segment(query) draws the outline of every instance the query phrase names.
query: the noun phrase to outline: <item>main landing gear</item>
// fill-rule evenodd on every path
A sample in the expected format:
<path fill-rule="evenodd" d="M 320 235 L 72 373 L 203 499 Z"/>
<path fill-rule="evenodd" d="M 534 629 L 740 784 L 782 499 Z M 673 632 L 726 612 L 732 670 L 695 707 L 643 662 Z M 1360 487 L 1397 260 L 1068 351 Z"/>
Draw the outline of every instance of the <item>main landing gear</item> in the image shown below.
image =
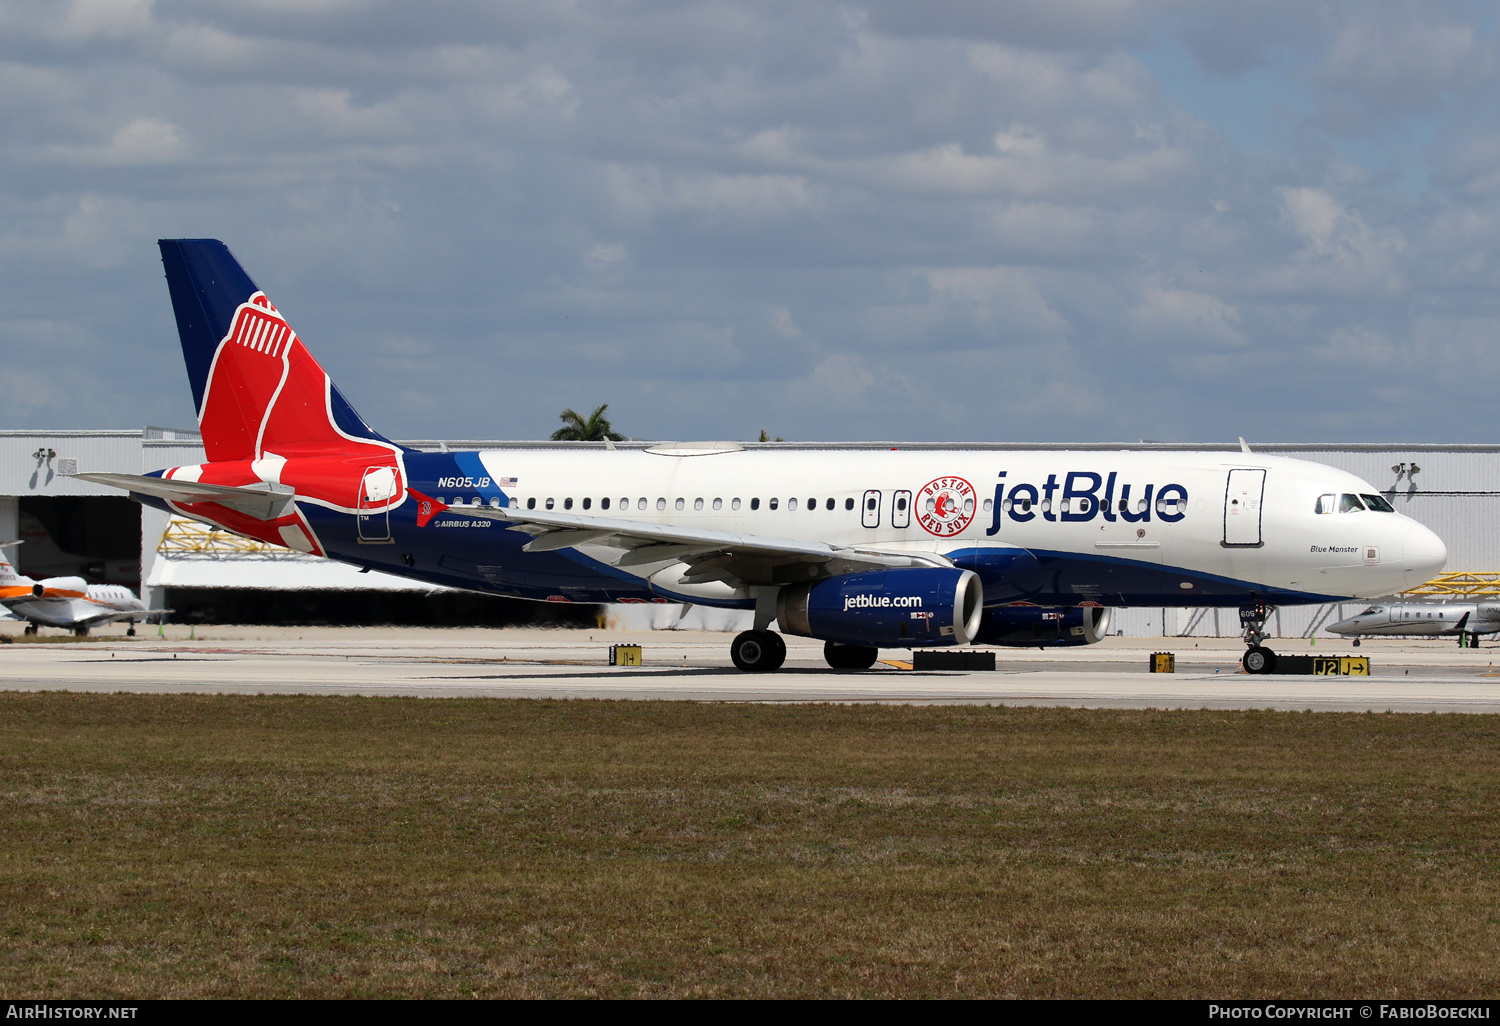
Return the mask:
<path fill-rule="evenodd" d="M 777 632 L 762 629 L 742 632 L 731 644 L 731 657 L 736 667 L 745 672 L 772 672 L 781 668 L 785 660 L 787 652 L 785 641 Z M 843 644 L 827 641 L 824 648 L 824 657 L 830 667 L 835 669 L 868 670 L 878 658 L 878 648 Z"/>
<path fill-rule="evenodd" d="M 1263 602 L 1256 598 L 1253 604 L 1240 607 L 1240 619 L 1244 632 L 1244 639 L 1248 647 L 1241 660 L 1242 666 L 1248 674 L 1274 674 L 1276 663 L 1276 654 L 1261 644 L 1265 639 L 1263 627 L 1272 610 Z"/>
<path fill-rule="evenodd" d="M 868 669 L 874 664 L 878 656 L 878 648 L 840 644 L 829 640 L 825 644 L 824 657 L 830 668 L 863 670 Z"/>
<path fill-rule="evenodd" d="M 786 659 L 786 645 L 781 636 L 773 631 L 760 629 L 747 631 L 736 636 L 731 646 L 731 658 L 738 669 L 748 672 L 771 672 L 779 669 Z"/>

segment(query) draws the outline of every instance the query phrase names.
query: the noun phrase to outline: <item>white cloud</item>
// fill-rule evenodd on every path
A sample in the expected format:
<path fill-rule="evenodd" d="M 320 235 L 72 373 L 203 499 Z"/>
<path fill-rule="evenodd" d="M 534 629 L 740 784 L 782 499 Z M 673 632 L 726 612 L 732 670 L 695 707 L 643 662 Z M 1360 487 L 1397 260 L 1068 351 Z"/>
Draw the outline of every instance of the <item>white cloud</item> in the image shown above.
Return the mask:
<path fill-rule="evenodd" d="M 1272 272 L 1265 280 L 1279 291 L 1306 293 L 1324 291 L 1340 295 L 1356 295 L 1378 290 L 1394 295 L 1405 289 L 1406 281 L 1398 259 L 1407 244 L 1401 232 L 1395 228 L 1374 229 L 1325 190 L 1306 187 L 1286 187 L 1278 190 L 1284 220 L 1306 245 L 1286 265 Z"/>
<path fill-rule="evenodd" d="M 562 406 L 615 401 L 631 434 L 748 437 L 761 425 L 792 437 L 1230 437 L 1231 411 L 1252 406 L 1289 437 L 1324 428 L 1331 402 L 1364 417 L 1372 406 L 1341 377 L 1349 360 L 1377 362 L 1414 394 L 1443 388 L 1453 401 L 1423 417 L 1398 408 L 1382 424 L 1486 438 L 1500 431 L 1481 343 L 1500 326 L 1500 215 L 1495 212 L 1495 28 L 1459 5 L 1334 0 L 1308 15 L 1288 0 L 1208 9 L 1176 0 L 812 5 L 689 0 L 670 5 L 234 1 L 212 5 L 12 2 L 0 6 L 0 268 L 9 284 L 0 346 L 26 342 L 20 322 L 64 324 L 73 363 L 98 367 L 126 352 L 107 402 L 37 407 L 40 421 L 105 424 L 189 419 L 153 239 L 169 235 L 224 236 L 382 429 L 399 434 L 544 435 Z M 1266 127 L 1263 151 L 1247 152 L 1216 131 L 1228 112 Z M 1179 29 L 1210 72 L 1194 79 L 1160 57 Z M 1459 395 L 1421 346 L 1468 363 Z"/>
<path fill-rule="evenodd" d="M 1241 329 L 1239 312 L 1234 306 L 1206 293 L 1177 288 L 1167 288 L 1154 285 L 1146 288 L 1140 300 L 1129 312 L 1128 321 L 1146 344 L 1167 342 L 1192 346 L 1205 344 L 1217 347 L 1237 347 L 1245 345 L 1248 340 Z"/>

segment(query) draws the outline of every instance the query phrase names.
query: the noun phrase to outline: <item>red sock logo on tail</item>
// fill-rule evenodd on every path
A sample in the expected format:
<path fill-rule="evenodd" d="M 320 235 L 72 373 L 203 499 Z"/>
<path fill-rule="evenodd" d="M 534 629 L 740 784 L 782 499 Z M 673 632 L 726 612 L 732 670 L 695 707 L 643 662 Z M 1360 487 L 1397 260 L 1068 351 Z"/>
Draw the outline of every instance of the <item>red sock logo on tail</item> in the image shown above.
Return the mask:
<path fill-rule="evenodd" d="M 338 429 L 332 416 L 330 379 L 272 303 L 259 291 L 236 308 L 230 328 L 218 345 L 209 371 L 199 422 L 210 462 L 258 459 L 264 456 L 364 455 L 389 458 L 394 447 L 351 436 Z"/>

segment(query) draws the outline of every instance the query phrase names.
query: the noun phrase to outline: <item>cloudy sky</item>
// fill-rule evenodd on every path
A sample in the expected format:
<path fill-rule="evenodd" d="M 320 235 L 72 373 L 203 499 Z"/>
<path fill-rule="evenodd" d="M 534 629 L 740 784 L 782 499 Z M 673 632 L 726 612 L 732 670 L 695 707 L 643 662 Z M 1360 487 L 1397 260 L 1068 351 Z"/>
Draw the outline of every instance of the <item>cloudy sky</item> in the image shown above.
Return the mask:
<path fill-rule="evenodd" d="M 5 427 L 189 426 L 195 420 L 154 240 L 203 235 L 225 240 L 370 422 L 393 437 L 545 437 L 561 409 L 609 403 L 615 426 L 635 438 L 734 438 L 966 440 L 1500 440 L 1500 18 L 1494 4 L 1420 0 L 1052 0 L 547 2 L 303 0 L 0 0 L 0 367 Z"/>

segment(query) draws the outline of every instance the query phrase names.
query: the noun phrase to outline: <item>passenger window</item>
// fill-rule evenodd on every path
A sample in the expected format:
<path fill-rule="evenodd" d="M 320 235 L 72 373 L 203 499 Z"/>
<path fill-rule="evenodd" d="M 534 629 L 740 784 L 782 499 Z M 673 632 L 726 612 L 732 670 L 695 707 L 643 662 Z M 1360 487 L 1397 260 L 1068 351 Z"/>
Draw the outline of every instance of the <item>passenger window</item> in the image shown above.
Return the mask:
<path fill-rule="evenodd" d="M 794 497 L 788 499 L 787 507 L 789 511 L 795 511 L 798 507 L 798 500 Z M 773 509 L 774 507 L 775 499 L 773 501 Z"/>
<path fill-rule="evenodd" d="M 741 507 L 741 499 L 737 497 L 732 499 L 731 506 L 732 510 L 739 510 Z"/>
<path fill-rule="evenodd" d="M 991 512 L 993 508 L 993 499 L 988 498 L 984 500 L 982 508 L 984 512 Z"/>
<path fill-rule="evenodd" d="M 768 505 L 768 509 L 775 511 L 778 507 L 778 499 L 774 497 L 769 500 Z"/>
<path fill-rule="evenodd" d="M 1391 513 L 1395 512 L 1394 508 L 1383 496 L 1360 493 L 1360 496 L 1369 510 L 1387 513 Z"/>
<path fill-rule="evenodd" d="M 638 498 L 637 509 L 642 510 L 647 509 L 648 503 L 647 499 L 644 497 Z"/>
<path fill-rule="evenodd" d="M 536 497 L 528 497 L 526 509 L 536 509 Z"/>
<path fill-rule="evenodd" d="M 548 497 L 545 502 L 546 509 L 551 510 L 554 508 L 554 500 L 552 497 Z"/>
<path fill-rule="evenodd" d="M 807 508 L 811 511 L 816 511 L 818 507 L 818 500 L 811 498 L 808 502 Z"/>
<path fill-rule="evenodd" d="M 675 500 L 674 506 L 676 510 L 683 510 L 685 507 L 685 498 L 680 497 Z"/>
<path fill-rule="evenodd" d="M 852 511 L 854 507 L 855 503 L 854 499 L 851 497 L 845 499 L 845 507 L 846 511 Z"/>
<path fill-rule="evenodd" d="M 1337 507 L 1337 495 L 1332 493 L 1320 495 L 1317 501 L 1316 506 L 1316 514 L 1330 514 L 1335 512 Z"/>
<path fill-rule="evenodd" d="M 694 509 L 701 511 L 704 507 L 704 500 L 700 497 L 695 499 L 694 504 Z"/>
<path fill-rule="evenodd" d="M 830 498 L 826 500 L 825 508 L 830 511 L 834 510 L 836 506 L 836 500 L 830 497 Z"/>
<path fill-rule="evenodd" d="M 619 509 L 628 511 L 630 507 L 630 500 L 626 497 L 622 497 L 619 501 Z M 644 501 L 641 506 L 644 507 Z"/>
<path fill-rule="evenodd" d="M 720 510 L 722 507 L 722 499 L 717 497 L 713 500 L 712 507 L 715 510 Z"/>
<path fill-rule="evenodd" d="M 659 510 L 665 510 L 666 506 L 666 501 L 664 497 L 659 497 L 656 501 L 656 508 Z"/>
<path fill-rule="evenodd" d="M 609 497 L 602 497 L 600 505 L 602 510 L 607 510 L 610 508 L 611 501 Z"/>
<path fill-rule="evenodd" d="M 582 508 L 586 510 L 590 509 L 592 502 L 591 497 L 585 497 L 582 501 Z"/>
<path fill-rule="evenodd" d="M 1357 495 L 1345 493 L 1341 496 L 1340 507 L 1340 513 L 1358 511 L 1363 511 L 1364 507 Z"/>
<path fill-rule="evenodd" d="M 564 499 L 564 510 L 571 510 L 573 506 L 573 499 L 570 497 Z"/>
<path fill-rule="evenodd" d="M 758 510 L 760 503 L 759 497 L 753 497 L 750 501 L 750 509 L 753 511 Z"/>
<path fill-rule="evenodd" d="M 866 499 L 866 509 L 872 511 L 876 509 L 879 500 L 872 496 Z"/>

